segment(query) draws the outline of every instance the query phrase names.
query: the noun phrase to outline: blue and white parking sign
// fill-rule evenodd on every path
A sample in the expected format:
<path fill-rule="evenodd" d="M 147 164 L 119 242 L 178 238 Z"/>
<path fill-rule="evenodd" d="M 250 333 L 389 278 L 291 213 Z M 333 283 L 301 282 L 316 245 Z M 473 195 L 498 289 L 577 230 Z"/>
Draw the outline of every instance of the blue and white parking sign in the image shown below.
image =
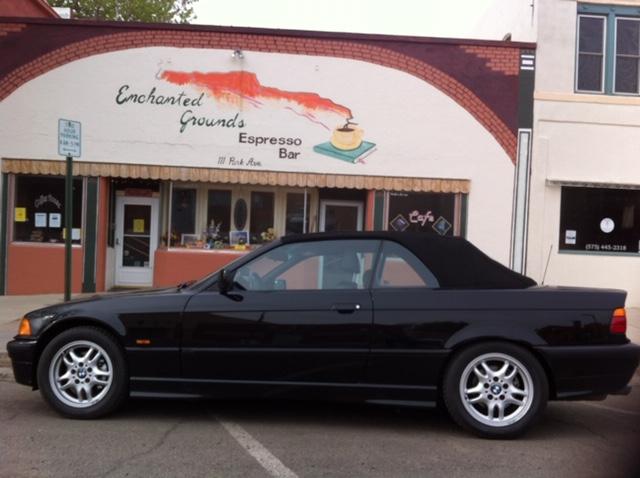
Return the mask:
<path fill-rule="evenodd" d="M 58 128 L 58 154 L 62 156 L 81 157 L 81 123 L 79 122 L 65 119 L 59 119 Z"/>

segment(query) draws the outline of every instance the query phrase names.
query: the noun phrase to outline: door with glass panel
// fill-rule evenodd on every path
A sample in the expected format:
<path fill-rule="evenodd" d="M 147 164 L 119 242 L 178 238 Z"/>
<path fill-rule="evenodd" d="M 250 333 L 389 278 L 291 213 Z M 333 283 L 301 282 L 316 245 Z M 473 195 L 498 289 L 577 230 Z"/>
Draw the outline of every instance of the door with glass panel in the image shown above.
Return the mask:
<path fill-rule="evenodd" d="M 116 197 L 116 231 L 114 243 L 116 251 L 115 284 L 119 286 L 150 286 L 153 282 L 153 276 L 154 254 L 157 247 L 158 233 L 158 198 L 144 197 Z"/>
<path fill-rule="evenodd" d="M 319 232 L 350 231 L 361 231 L 363 227 L 363 203 L 358 201 L 330 200 L 323 200 L 320 204 L 320 211 Z"/>

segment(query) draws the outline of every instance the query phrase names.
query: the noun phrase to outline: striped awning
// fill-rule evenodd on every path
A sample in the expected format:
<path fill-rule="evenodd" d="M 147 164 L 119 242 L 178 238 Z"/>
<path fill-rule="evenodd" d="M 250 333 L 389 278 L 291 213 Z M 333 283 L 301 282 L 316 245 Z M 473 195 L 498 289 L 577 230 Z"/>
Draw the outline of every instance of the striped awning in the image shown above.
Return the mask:
<path fill-rule="evenodd" d="M 184 167 L 132 164 L 102 163 L 81 161 L 74 161 L 73 174 L 79 176 L 94 176 L 212 183 L 304 187 L 360 189 L 398 191 L 462 193 L 468 193 L 470 189 L 470 181 L 465 179 L 420 178 L 334 174 L 241 170 L 214 168 Z M 65 161 L 2 158 L 2 173 L 61 175 L 65 175 Z"/>

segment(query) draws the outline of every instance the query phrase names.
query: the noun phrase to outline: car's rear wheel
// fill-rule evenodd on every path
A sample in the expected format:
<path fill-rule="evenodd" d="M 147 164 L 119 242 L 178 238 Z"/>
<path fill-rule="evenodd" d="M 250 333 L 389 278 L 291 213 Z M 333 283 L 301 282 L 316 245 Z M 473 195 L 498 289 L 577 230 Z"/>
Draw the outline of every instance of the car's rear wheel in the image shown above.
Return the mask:
<path fill-rule="evenodd" d="M 474 345 L 463 350 L 455 356 L 447 369 L 443 386 L 443 399 L 452 418 L 461 426 L 480 436 L 488 438 L 514 438 L 528 430 L 544 410 L 548 397 L 548 386 L 544 370 L 536 358 L 525 349 L 513 344 L 498 342 L 489 342 Z"/>
<path fill-rule="evenodd" d="M 106 415 L 116 409 L 126 397 L 127 372 L 124 357 L 120 346 L 110 334 L 100 329 L 92 327 L 77 327 L 65 331 L 50 341 L 44 349 L 38 364 L 38 383 L 43 397 L 53 408 L 65 416 L 73 418 L 95 418 Z"/>

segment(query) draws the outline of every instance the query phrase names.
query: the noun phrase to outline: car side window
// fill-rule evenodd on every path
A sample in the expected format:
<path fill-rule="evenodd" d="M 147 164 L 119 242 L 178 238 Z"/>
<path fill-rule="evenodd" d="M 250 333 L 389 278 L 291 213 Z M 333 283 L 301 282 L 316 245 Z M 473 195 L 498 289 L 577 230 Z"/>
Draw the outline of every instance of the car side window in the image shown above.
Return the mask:
<path fill-rule="evenodd" d="M 419 287 L 438 288 L 439 284 L 437 279 L 429 269 L 410 251 L 400 244 L 390 241 L 384 241 L 380 258 L 376 272 L 373 288 L 396 288 Z"/>
<path fill-rule="evenodd" d="M 264 254 L 239 268 L 234 274 L 234 285 L 237 289 L 255 291 L 286 290 L 308 290 L 363 289 L 368 287 L 375 256 L 381 242 L 377 240 L 345 240 L 308 241 L 283 245 Z"/>

